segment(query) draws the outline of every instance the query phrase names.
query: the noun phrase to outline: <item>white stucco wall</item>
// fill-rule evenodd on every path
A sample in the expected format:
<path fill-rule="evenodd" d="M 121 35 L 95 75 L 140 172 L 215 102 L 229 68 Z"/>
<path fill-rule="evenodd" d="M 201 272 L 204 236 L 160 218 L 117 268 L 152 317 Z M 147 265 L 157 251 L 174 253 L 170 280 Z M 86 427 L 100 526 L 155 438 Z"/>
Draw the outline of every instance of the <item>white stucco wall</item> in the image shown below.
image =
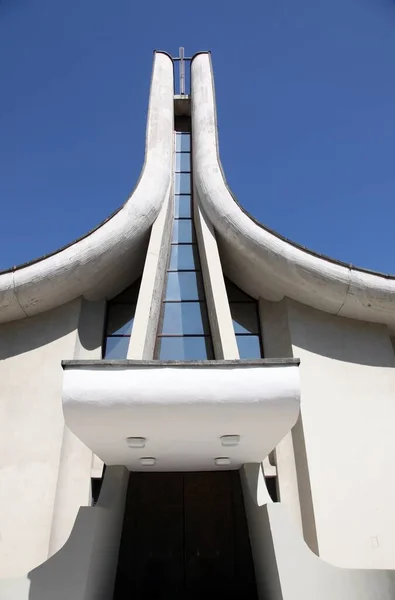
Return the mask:
<path fill-rule="evenodd" d="M 395 571 L 374 569 L 367 570 L 339 568 L 327 563 L 312 552 L 304 541 L 295 523 L 290 517 L 282 503 L 271 503 L 264 492 L 264 482 L 257 464 L 246 464 L 241 471 L 241 481 L 255 567 L 258 596 L 261 600 L 393 600 L 395 592 Z"/>
<path fill-rule="evenodd" d="M 124 507 L 128 481 L 128 471 L 122 467 L 110 467 L 106 471 L 98 504 L 94 507 L 81 507 L 69 538 L 61 550 L 37 568 L 17 578 L 0 579 L 0 600 L 112 600 L 124 512 Z"/>
<path fill-rule="evenodd" d="M 20 575 L 37 566 L 47 558 L 57 480 L 64 421 L 61 404 L 61 393 L 63 374 L 60 360 L 73 357 L 76 338 L 80 301 L 76 300 L 61 307 L 40 315 L 0 326 L 0 543 L 0 577 L 11 577 Z"/>
<path fill-rule="evenodd" d="M 259 313 L 265 358 L 293 357 L 293 351 L 290 337 L 287 306 L 286 300 L 276 303 L 261 299 L 259 301 Z M 293 436 L 294 432 L 290 431 L 277 446 L 274 453 L 277 470 L 278 498 L 283 504 L 299 530 L 302 531 L 302 520 L 298 484 L 298 478 L 296 469 Z"/>
<path fill-rule="evenodd" d="M 239 353 L 234 330 L 225 284 L 214 228 L 207 218 L 198 202 L 195 199 L 194 211 L 195 227 L 197 238 L 208 312 L 215 357 L 217 359 L 239 359 Z"/>
<path fill-rule="evenodd" d="M 395 569 L 395 437 L 394 433 L 395 413 L 395 359 L 386 327 L 334 316 L 288 301 L 288 311 L 293 354 L 301 359 L 301 381 L 302 401 L 301 410 L 319 550 L 320 556 L 330 563 L 345 567 Z"/>
<path fill-rule="evenodd" d="M 162 304 L 162 298 L 170 247 L 174 209 L 174 203 L 172 193 L 172 186 L 170 186 L 165 200 L 158 217 L 152 228 L 139 291 L 134 321 L 127 355 L 127 359 L 153 359 L 155 350 L 156 338 Z"/>
<path fill-rule="evenodd" d="M 72 529 L 78 512 L 81 506 L 91 505 L 91 489 L 92 451 L 86 446 L 64 425 L 57 480 L 56 495 L 54 504 L 48 556 L 51 556 L 61 548 L 68 538 Z M 76 342 L 74 350 L 74 359 L 100 359 L 104 327 L 106 305 L 105 301 L 92 302 L 82 299 L 76 335 Z"/>

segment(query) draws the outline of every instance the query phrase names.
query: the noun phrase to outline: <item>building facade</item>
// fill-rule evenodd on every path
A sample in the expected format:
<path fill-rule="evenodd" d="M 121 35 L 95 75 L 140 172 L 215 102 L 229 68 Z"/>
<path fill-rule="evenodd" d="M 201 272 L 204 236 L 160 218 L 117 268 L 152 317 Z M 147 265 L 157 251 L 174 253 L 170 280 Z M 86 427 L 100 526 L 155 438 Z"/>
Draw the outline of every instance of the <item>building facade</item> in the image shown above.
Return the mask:
<path fill-rule="evenodd" d="M 323 257 L 286 239 L 253 220 L 233 196 L 220 164 L 213 73 L 210 55 L 206 51 L 186 60 L 155 52 L 147 121 L 145 162 L 132 196 L 117 212 L 85 237 L 50 255 L 0 274 L 0 393 L 1 397 L 0 476 L 0 598 L 8 600 L 104 600 L 130 598 L 197 598 L 212 591 L 226 598 L 389 600 L 395 597 L 395 435 L 395 355 L 392 335 L 395 329 L 395 278 Z M 174 66 L 180 70 L 180 90 L 175 91 Z M 185 66 L 190 76 L 190 90 L 185 89 Z"/>

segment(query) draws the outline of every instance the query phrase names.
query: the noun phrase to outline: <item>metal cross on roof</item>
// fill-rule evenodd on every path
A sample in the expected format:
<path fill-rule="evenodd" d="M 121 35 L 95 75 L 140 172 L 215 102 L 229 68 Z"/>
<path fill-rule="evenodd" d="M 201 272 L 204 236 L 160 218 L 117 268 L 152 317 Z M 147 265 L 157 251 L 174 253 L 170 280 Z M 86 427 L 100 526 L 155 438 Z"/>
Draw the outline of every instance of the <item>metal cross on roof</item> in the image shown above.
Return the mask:
<path fill-rule="evenodd" d="M 179 73 L 180 95 L 185 95 L 185 61 L 189 61 L 192 59 L 188 57 L 185 57 L 184 47 L 180 47 L 179 50 L 179 56 L 173 58 L 174 61 L 178 61 L 180 62 L 179 69 Z"/>
<path fill-rule="evenodd" d="M 184 51 L 184 47 L 180 47 L 179 49 L 180 65 L 179 71 L 180 87 L 180 94 L 183 95 L 185 94 L 185 72 Z"/>

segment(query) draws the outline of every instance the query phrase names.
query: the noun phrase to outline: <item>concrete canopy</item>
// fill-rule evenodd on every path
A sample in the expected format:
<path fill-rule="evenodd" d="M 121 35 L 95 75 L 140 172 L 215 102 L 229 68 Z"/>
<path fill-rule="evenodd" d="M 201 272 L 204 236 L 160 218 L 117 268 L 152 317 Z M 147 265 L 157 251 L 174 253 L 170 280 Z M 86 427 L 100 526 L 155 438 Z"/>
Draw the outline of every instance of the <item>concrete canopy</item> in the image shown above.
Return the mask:
<path fill-rule="evenodd" d="M 226 457 L 231 460 L 223 468 L 238 469 L 243 463 L 261 462 L 290 430 L 298 418 L 300 400 L 299 361 L 295 359 L 240 361 L 204 361 L 200 363 L 125 361 L 64 361 L 63 408 L 66 424 L 84 443 L 108 465 L 125 465 L 129 470 L 178 471 L 211 470 L 216 469 L 215 458 Z M 239 435 L 241 440 L 234 446 L 222 446 L 220 438 L 225 435 Z M 144 447 L 128 447 L 128 437 L 146 440 Z M 139 460 L 145 457 L 155 458 L 155 465 L 145 466 Z"/>

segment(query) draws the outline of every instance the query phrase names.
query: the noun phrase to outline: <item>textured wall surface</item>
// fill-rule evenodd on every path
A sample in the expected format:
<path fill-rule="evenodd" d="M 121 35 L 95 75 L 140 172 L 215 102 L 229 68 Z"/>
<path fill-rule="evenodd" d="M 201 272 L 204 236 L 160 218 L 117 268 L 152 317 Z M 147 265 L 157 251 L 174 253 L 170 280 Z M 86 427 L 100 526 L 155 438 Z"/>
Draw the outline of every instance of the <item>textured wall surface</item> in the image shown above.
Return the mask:
<path fill-rule="evenodd" d="M 315 555 L 307 546 L 296 526 L 290 519 L 284 506 L 280 503 L 269 503 L 262 490 L 264 484 L 257 465 L 245 465 L 241 471 L 244 499 L 254 559 L 259 600 L 393 600 L 395 593 L 395 572 L 383 570 L 346 569 L 331 565 Z"/>
<path fill-rule="evenodd" d="M 0 370 L 0 577 L 20 575 L 43 562 L 47 557 L 56 488 L 64 422 L 61 403 L 61 394 L 63 374 L 60 360 L 73 357 L 81 301 L 77 300 L 44 314 L 0 326 Z"/>
<path fill-rule="evenodd" d="M 302 398 L 301 411 L 320 556 L 329 562 L 343 567 L 395 569 L 395 480 L 393 476 L 395 469 L 395 360 L 387 329 L 383 326 L 332 316 L 288 301 L 290 329 L 294 352 L 301 360 L 301 380 Z"/>
<path fill-rule="evenodd" d="M 49 557 L 60 549 L 69 537 L 80 506 L 90 505 L 91 499 L 91 481 L 92 453 L 64 424 L 62 444 L 59 463 L 56 496 L 54 505 L 49 550 Z M 78 323 L 74 358 L 91 358 L 100 359 L 104 327 L 105 309 L 105 302 L 92 302 L 82 299 Z"/>
<path fill-rule="evenodd" d="M 81 507 L 70 537 L 62 549 L 42 565 L 18 578 L 0 580 L 0 600 L 112 600 L 117 565 L 118 553 L 123 521 L 125 500 L 129 473 L 122 467 L 110 467 L 106 472 L 98 504 L 94 507 Z"/>

